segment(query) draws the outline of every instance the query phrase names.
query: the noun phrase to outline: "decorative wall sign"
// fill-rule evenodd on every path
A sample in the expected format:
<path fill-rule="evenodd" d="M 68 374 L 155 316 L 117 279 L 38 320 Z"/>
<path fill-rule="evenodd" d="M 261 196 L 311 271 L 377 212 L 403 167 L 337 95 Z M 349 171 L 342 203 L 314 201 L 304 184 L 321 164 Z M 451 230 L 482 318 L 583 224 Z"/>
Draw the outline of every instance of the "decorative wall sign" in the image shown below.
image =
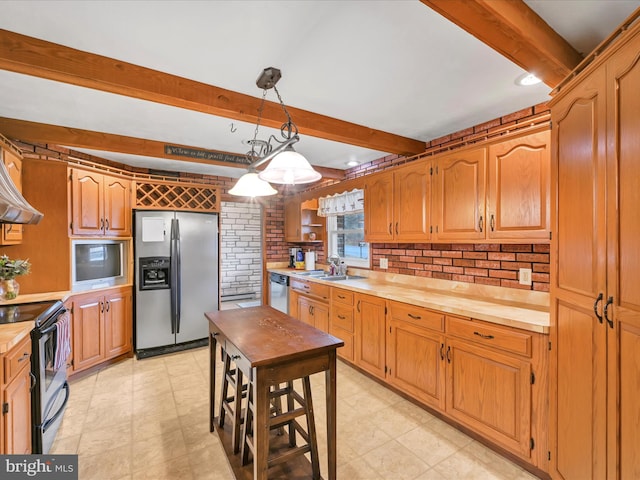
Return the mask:
<path fill-rule="evenodd" d="M 165 154 L 170 155 L 188 158 L 192 158 L 202 160 L 210 160 L 238 164 L 249 164 L 245 155 L 238 155 L 230 153 L 213 151 L 209 150 L 190 148 L 179 146 L 165 144 L 164 151 L 165 149 Z"/>

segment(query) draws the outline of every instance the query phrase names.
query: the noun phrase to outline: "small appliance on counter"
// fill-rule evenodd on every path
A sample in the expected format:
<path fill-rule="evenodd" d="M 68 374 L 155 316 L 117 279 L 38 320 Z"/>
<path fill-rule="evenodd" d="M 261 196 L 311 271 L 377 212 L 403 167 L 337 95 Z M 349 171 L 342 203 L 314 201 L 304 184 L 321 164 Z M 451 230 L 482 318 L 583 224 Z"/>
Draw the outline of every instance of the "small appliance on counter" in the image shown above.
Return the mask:
<path fill-rule="evenodd" d="M 298 257 L 298 252 L 302 252 L 302 250 L 303 249 L 294 247 L 289 249 L 289 268 L 296 268 L 296 264 Z"/>

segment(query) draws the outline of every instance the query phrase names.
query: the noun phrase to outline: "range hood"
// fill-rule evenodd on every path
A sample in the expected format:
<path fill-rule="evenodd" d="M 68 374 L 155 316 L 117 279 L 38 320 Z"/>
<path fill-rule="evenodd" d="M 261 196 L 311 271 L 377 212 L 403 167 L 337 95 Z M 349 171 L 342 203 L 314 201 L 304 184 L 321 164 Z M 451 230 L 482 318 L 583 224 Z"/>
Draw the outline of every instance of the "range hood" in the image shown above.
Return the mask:
<path fill-rule="evenodd" d="M 22 196 L 13 183 L 10 177 L 3 161 L 0 161 L 0 223 L 37 224 L 43 218 L 43 214 L 31 206 Z"/>

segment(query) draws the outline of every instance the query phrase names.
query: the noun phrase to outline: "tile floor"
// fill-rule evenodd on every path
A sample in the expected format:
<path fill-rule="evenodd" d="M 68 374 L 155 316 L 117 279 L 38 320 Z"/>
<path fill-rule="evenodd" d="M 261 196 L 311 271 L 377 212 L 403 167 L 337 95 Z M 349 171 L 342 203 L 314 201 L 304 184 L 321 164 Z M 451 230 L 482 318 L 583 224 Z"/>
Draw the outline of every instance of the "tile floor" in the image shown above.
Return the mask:
<path fill-rule="evenodd" d="M 218 480 L 233 479 L 218 437 L 208 432 L 208 348 L 141 360 L 129 359 L 72 383 L 69 405 L 51 453 L 79 453 L 79 480 L 205 479 Z M 416 406 L 346 365 L 338 361 L 338 479 L 391 480 L 414 479 L 418 480 L 475 479 L 534 480 L 534 476 Z M 318 374 L 312 378 L 312 385 L 322 472 L 326 472 L 326 433 L 324 427 L 324 375 Z"/>

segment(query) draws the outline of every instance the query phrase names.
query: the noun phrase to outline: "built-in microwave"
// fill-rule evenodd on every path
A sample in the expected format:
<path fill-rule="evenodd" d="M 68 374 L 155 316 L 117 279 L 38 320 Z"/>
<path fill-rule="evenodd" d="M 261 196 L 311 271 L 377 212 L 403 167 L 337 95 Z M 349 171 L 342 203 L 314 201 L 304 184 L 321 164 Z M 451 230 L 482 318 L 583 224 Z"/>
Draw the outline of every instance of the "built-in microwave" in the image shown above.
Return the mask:
<path fill-rule="evenodd" d="M 120 285 L 127 283 L 128 245 L 125 240 L 97 240 L 72 240 L 71 248 L 72 266 L 72 291 L 81 291 Z"/>

